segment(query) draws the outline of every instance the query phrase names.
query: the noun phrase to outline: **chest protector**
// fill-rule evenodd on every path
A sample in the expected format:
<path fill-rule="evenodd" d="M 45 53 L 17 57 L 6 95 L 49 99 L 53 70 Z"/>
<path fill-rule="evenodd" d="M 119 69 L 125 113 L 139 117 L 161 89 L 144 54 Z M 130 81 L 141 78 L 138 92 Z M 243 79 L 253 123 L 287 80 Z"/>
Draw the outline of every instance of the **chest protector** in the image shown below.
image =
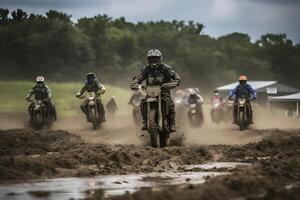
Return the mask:
<path fill-rule="evenodd" d="M 250 96 L 251 96 L 249 92 L 246 88 L 246 86 L 240 85 L 239 85 L 237 93 L 237 98 L 250 98 Z"/>
<path fill-rule="evenodd" d="M 146 84 L 149 85 L 154 86 L 161 85 L 167 82 L 170 82 L 170 78 L 165 74 L 162 63 L 161 65 L 160 65 L 156 67 L 152 67 L 148 66 L 147 73 L 147 77 Z"/>
<path fill-rule="evenodd" d="M 85 85 L 87 92 L 93 92 L 97 93 L 98 92 L 100 88 L 99 88 L 97 83 L 95 82 L 94 82 L 90 84 L 86 84 L 86 87 Z"/>
<path fill-rule="evenodd" d="M 34 91 L 35 99 L 40 100 L 42 100 L 48 98 L 48 95 L 46 87 L 42 86 L 44 87 L 37 87 L 37 85 L 34 89 Z"/>

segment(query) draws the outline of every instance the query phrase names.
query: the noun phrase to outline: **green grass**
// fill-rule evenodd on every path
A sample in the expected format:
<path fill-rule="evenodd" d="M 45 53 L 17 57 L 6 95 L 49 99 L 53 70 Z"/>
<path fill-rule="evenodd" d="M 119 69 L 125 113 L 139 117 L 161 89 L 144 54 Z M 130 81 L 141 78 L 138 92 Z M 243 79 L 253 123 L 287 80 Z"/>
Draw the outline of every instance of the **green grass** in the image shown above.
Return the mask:
<path fill-rule="evenodd" d="M 35 83 L 34 82 L 20 81 L 0 81 L 0 112 L 5 113 L 9 112 L 13 112 L 18 113 L 27 112 L 28 102 L 25 100 L 28 90 L 32 88 Z M 47 82 L 47 85 L 51 88 L 53 95 L 52 101 L 55 103 L 57 110 L 59 116 L 65 116 L 76 115 L 81 112 L 79 106 L 82 100 L 75 97 L 76 94 L 83 85 L 83 83 L 75 82 L 60 83 L 52 82 Z M 121 115 L 127 113 L 129 108 L 127 104 L 130 96 L 131 95 L 130 90 L 121 89 L 121 88 L 108 85 L 105 85 L 106 89 L 106 93 L 102 97 L 104 104 L 104 106 L 111 96 L 115 96 L 117 103 L 119 107 L 119 114 Z"/>

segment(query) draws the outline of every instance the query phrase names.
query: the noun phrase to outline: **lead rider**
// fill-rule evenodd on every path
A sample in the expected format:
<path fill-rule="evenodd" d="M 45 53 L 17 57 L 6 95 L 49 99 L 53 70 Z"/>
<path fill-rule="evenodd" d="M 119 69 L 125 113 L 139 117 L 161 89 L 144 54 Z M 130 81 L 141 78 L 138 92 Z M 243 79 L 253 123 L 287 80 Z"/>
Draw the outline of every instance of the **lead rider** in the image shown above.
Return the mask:
<path fill-rule="evenodd" d="M 155 49 L 151 49 L 147 54 L 148 64 L 142 68 L 141 72 L 138 76 L 134 77 L 134 81 L 131 85 L 131 88 L 137 88 L 136 84 L 140 84 L 144 81 L 146 81 L 146 86 L 161 86 L 165 83 L 173 82 L 177 82 L 177 86 L 180 85 L 180 78 L 179 74 L 174 71 L 171 66 L 166 64 L 162 63 L 162 54 L 159 50 Z M 167 118 L 170 128 L 170 132 L 176 132 L 175 123 L 175 106 L 173 101 L 170 95 L 170 91 L 167 87 L 162 87 L 161 91 L 161 95 L 162 99 L 167 105 L 169 112 Z M 144 99 L 141 104 L 141 112 L 143 116 L 143 125 L 142 130 L 147 130 L 147 109 L 146 104 Z"/>

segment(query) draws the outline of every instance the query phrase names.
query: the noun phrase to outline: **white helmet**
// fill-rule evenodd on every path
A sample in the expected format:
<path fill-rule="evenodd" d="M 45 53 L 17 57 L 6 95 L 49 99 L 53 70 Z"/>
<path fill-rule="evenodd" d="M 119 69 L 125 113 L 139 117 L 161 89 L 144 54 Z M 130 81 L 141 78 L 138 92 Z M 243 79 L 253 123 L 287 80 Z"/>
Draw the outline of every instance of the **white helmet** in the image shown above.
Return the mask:
<path fill-rule="evenodd" d="M 193 89 L 190 90 L 190 95 L 196 95 L 197 94 L 195 90 Z"/>
<path fill-rule="evenodd" d="M 160 51 L 157 49 L 152 49 L 148 51 L 147 56 L 148 57 L 162 57 L 162 55 L 161 51 Z"/>
<path fill-rule="evenodd" d="M 147 56 L 149 64 L 156 65 L 160 63 L 161 63 L 162 58 L 162 54 L 159 50 L 155 49 L 150 49 L 152 50 L 148 51 Z"/>
<path fill-rule="evenodd" d="M 45 80 L 44 76 L 37 76 L 36 78 L 36 82 L 44 82 Z"/>

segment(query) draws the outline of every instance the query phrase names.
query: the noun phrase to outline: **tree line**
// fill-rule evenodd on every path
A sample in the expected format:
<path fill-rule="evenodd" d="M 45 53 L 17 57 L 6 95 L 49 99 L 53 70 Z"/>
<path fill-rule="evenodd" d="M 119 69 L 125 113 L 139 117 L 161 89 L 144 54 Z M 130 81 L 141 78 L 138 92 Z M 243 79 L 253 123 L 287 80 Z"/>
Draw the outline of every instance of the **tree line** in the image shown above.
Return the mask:
<path fill-rule="evenodd" d="M 193 85 L 202 88 L 211 88 L 228 82 L 235 81 L 240 74 L 246 74 L 251 80 L 276 80 L 300 88 L 300 81 L 298 77 L 300 73 L 300 44 L 295 44 L 284 34 L 266 34 L 260 37 L 256 42 L 252 42 L 248 34 L 240 33 L 233 33 L 216 38 L 210 36 L 203 33 L 204 25 L 196 22 L 172 21 L 143 22 L 133 23 L 126 21 L 124 17 L 113 19 L 106 15 L 99 15 L 89 18 L 85 17 L 73 22 L 68 14 L 51 10 L 42 15 L 30 14 L 20 9 L 12 11 L 5 9 L 0 9 L 0 76 L 2 80 L 32 79 L 36 74 L 44 74 L 49 80 L 64 81 L 73 81 L 82 79 L 85 73 L 91 71 L 96 72 L 102 81 L 114 84 L 127 84 L 146 62 L 146 54 L 149 49 L 156 48 L 163 52 L 163 61 L 171 65 L 182 75 L 183 83 L 187 86 Z"/>

